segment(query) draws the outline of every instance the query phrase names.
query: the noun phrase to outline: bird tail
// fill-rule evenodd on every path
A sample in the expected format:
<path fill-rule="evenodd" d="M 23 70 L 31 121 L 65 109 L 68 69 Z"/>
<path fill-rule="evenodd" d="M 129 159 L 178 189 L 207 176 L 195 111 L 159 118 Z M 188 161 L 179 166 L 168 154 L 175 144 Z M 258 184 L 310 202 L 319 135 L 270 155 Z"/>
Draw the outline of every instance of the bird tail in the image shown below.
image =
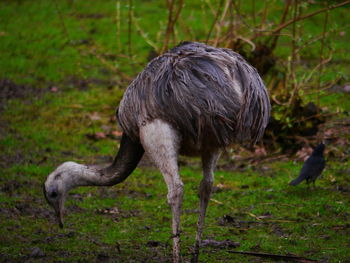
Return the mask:
<path fill-rule="evenodd" d="M 303 181 L 304 179 L 304 178 L 301 174 L 299 177 L 293 180 L 289 183 L 289 185 L 293 185 L 293 186 L 297 185 Z"/>

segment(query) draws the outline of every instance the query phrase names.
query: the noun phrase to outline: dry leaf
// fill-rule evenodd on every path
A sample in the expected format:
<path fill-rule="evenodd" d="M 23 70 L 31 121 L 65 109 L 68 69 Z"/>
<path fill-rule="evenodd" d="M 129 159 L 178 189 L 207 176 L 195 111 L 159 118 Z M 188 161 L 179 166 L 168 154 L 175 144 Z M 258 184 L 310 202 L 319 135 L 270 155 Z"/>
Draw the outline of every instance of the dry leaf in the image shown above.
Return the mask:
<path fill-rule="evenodd" d="M 103 139 L 107 137 L 105 133 L 101 132 L 96 132 L 95 134 L 95 138 L 98 139 Z"/>
<path fill-rule="evenodd" d="M 266 156 L 267 154 L 267 153 L 264 147 L 260 147 L 256 146 L 255 149 L 255 151 L 254 152 L 256 156 Z"/>
<path fill-rule="evenodd" d="M 98 213 L 103 214 L 109 214 L 113 215 L 118 214 L 120 213 L 118 208 L 116 207 L 111 207 L 113 208 L 97 209 L 97 211 Z"/>
<path fill-rule="evenodd" d="M 88 115 L 89 117 L 92 121 L 96 121 L 101 120 L 101 116 L 97 113 L 99 112 L 93 112 L 93 113 Z"/>
<path fill-rule="evenodd" d="M 313 150 L 311 147 L 307 146 L 304 147 L 297 152 L 296 155 L 297 159 L 302 161 L 306 161 L 306 160 L 311 154 Z"/>
<path fill-rule="evenodd" d="M 55 86 L 52 86 L 50 89 L 51 92 L 56 93 L 58 90 L 59 89 Z"/>
<path fill-rule="evenodd" d="M 112 129 L 112 127 L 108 125 L 101 125 L 101 129 L 106 133 L 110 133 Z"/>
<path fill-rule="evenodd" d="M 111 134 L 113 137 L 118 138 L 122 136 L 122 132 L 117 130 L 113 131 L 112 130 Z"/>

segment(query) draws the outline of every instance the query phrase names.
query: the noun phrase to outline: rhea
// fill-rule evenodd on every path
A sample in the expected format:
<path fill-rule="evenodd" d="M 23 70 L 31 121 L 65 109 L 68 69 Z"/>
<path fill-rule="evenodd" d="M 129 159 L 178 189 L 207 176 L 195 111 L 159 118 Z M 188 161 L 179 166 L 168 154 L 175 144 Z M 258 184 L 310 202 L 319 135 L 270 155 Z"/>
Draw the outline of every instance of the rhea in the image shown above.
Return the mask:
<path fill-rule="evenodd" d="M 123 182 L 134 170 L 145 152 L 162 174 L 168 189 L 167 200 L 171 208 L 172 218 L 173 262 L 181 262 L 180 245 L 180 219 L 184 185 L 179 174 L 178 155 L 201 156 L 203 175 L 199 188 L 200 208 L 192 261 L 197 262 L 199 253 L 206 211 L 212 188 L 216 163 L 223 149 L 233 144 L 247 143 L 254 144 L 261 138 L 268 123 L 270 112 L 270 104 L 267 91 L 256 69 L 247 63 L 243 57 L 229 49 L 212 47 L 201 43 L 191 42 L 184 42 L 151 61 L 146 67 L 127 88 L 117 111 L 117 118 L 123 132 L 118 153 L 112 164 L 104 168 L 68 162 L 62 164 L 48 176 L 44 186 L 44 194 L 49 204 L 54 208 L 59 224 L 63 226 L 62 215 L 68 191 L 78 186 L 111 186 Z"/>

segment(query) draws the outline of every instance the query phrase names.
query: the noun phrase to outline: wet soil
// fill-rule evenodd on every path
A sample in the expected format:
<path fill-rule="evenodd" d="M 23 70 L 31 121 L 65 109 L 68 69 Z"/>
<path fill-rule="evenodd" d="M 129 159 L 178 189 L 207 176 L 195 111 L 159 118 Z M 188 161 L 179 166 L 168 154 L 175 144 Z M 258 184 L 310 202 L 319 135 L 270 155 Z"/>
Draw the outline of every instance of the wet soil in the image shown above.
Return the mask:
<path fill-rule="evenodd" d="M 42 94 L 46 91 L 42 89 L 34 87 L 31 85 L 22 84 L 18 84 L 8 79 L 0 79 L 0 111 L 5 109 L 6 105 L 6 103 L 8 100 L 17 98 L 21 99 L 25 99 L 27 100 Z"/>
<path fill-rule="evenodd" d="M 38 97 L 48 92 L 52 92 L 54 93 L 63 91 L 69 89 L 73 88 L 79 90 L 84 91 L 89 89 L 91 85 L 97 85 L 109 89 L 116 85 L 118 82 L 108 79 L 99 79 L 95 78 L 85 79 L 79 78 L 75 76 L 71 76 L 59 83 L 50 83 L 44 84 L 44 87 L 42 87 L 26 84 L 19 84 L 9 79 L 0 79 L 0 111 L 4 110 L 6 106 L 7 101 L 13 99 L 20 99 L 24 102 L 29 102 L 33 99 Z"/>

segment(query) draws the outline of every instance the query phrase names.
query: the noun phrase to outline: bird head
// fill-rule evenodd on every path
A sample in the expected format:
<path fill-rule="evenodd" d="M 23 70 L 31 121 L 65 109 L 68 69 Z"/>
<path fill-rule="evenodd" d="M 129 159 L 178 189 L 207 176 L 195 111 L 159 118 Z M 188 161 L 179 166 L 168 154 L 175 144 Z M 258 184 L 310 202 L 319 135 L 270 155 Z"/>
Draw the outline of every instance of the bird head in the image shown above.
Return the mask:
<path fill-rule="evenodd" d="M 73 183 L 74 177 L 79 170 L 80 165 L 76 163 L 72 162 L 65 162 L 56 168 L 53 172 L 49 174 L 43 186 L 44 195 L 49 205 L 54 208 L 56 217 L 57 217 L 58 223 L 61 228 L 63 227 L 63 221 L 64 203 L 66 199 L 69 190 L 73 187 Z"/>
<path fill-rule="evenodd" d="M 317 156 L 322 156 L 325 149 L 325 145 L 324 143 L 320 143 L 320 144 L 316 146 L 312 154 L 312 155 Z"/>

